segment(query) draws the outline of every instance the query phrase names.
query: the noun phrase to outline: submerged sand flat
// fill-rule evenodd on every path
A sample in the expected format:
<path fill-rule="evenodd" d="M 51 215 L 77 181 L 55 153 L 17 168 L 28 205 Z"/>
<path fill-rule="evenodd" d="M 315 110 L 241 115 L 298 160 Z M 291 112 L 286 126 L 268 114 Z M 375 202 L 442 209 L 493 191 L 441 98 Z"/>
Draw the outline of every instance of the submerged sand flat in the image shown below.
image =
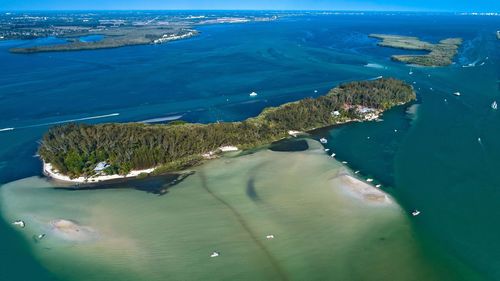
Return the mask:
<path fill-rule="evenodd" d="M 57 237 L 65 240 L 74 241 L 86 241 L 90 240 L 97 239 L 98 235 L 96 231 L 90 227 L 82 226 L 75 222 L 69 220 L 61 219 L 57 219 L 50 222 L 52 233 L 49 233 Z"/>
<path fill-rule="evenodd" d="M 65 280 L 326 280 L 442 280 L 431 261 L 425 260 L 416 243 L 406 214 L 383 193 L 347 174 L 345 168 L 335 160 L 325 155 L 318 143 L 310 142 L 312 149 L 301 152 L 281 152 L 263 151 L 240 157 L 218 159 L 196 168 L 196 173 L 174 187 L 164 197 L 129 189 L 70 191 L 52 189 L 48 180 L 37 178 L 29 178 L 8 184 L 0 189 L 2 214 L 6 220 L 25 219 L 26 227 L 18 230 L 30 244 L 41 263 Z M 31 237 L 43 232 L 48 235 L 36 243 Z M 220 252 L 220 256 L 215 258 L 208 257 L 214 251 Z"/>

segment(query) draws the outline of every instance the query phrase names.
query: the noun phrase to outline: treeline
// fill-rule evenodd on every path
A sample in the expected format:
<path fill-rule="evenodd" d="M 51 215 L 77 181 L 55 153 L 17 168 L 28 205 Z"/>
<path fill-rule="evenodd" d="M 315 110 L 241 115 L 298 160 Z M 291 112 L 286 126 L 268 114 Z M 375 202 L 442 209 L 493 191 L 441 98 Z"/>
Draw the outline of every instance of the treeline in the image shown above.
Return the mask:
<path fill-rule="evenodd" d="M 232 145 L 243 149 L 271 142 L 286 136 L 289 129 L 305 131 L 362 117 L 357 108 L 358 106 L 367 107 L 382 111 L 396 105 L 408 102 L 416 98 L 411 86 L 399 80 L 393 79 L 377 79 L 379 80 L 345 83 L 331 90 L 327 95 L 316 98 L 308 98 L 277 107 L 265 109 L 259 116 L 240 122 L 205 124 L 175 123 L 164 125 L 151 125 L 139 123 L 120 124 L 114 123 L 93 125 L 79 124 L 70 124 L 52 127 L 44 136 L 39 147 L 39 154 L 44 161 L 50 163 L 61 172 L 72 177 L 93 175 L 95 165 L 103 160 L 111 165 L 105 172 L 111 174 L 127 174 L 130 170 L 164 166 L 162 170 L 173 170 L 185 168 L 201 160 L 202 154 L 226 145 Z M 332 113 L 338 111 L 338 116 Z"/>

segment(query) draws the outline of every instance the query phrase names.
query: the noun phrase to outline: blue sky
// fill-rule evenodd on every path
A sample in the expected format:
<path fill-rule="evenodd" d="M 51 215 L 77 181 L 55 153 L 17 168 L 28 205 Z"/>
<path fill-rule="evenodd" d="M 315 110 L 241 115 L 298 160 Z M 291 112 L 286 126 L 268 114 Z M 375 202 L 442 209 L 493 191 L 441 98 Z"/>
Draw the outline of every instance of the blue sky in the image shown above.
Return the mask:
<path fill-rule="evenodd" d="M 500 12 L 500 0 L 386 0 L 307 0 L 0 0 L 0 10 L 78 10 L 83 9 L 90 10 L 129 9 L 198 9 L 202 10 L 209 9 L 250 9 L 257 10 L 261 9 L 280 10 L 367 10 L 432 11 L 485 11 Z"/>

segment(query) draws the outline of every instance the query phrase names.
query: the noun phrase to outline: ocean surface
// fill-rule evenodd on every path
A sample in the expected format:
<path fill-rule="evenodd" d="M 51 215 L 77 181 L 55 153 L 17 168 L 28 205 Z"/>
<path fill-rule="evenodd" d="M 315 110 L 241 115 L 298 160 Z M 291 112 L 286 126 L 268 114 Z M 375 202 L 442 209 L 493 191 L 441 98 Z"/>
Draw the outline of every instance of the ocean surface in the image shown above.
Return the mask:
<path fill-rule="evenodd" d="M 326 277 L 350 280 L 500 280 L 500 227 L 498 223 L 500 195 L 500 113 L 491 109 L 490 104 L 495 100 L 500 101 L 500 52 L 495 33 L 500 26 L 500 17 L 440 15 L 366 15 L 307 15 L 286 17 L 274 22 L 202 26 L 200 36 L 162 45 L 137 46 L 95 51 L 44 53 L 29 55 L 9 54 L 8 48 L 52 42 L 53 38 L 30 41 L 0 41 L 0 189 L 3 220 L 0 225 L 0 280 L 105 280 L 110 278 L 144 280 L 230 279 L 246 276 L 251 279 L 321 280 Z M 328 174 L 344 168 L 340 163 L 317 151 L 279 152 L 261 151 L 252 156 L 236 157 L 230 169 L 222 168 L 224 159 L 210 163 L 162 196 L 129 189 L 71 192 L 52 189 L 50 183 L 40 178 L 41 164 L 36 155 L 37 141 L 50 126 L 64 122 L 163 122 L 178 119 L 194 122 L 235 121 L 257 115 L 263 108 L 322 94 L 342 82 L 375 78 L 379 76 L 392 76 L 413 84 L 418 96 L 416 104 L 391 110 L 383 115 L 384 122 L 355 123 L 317 131 L 315 138 L 328 137 L 327 146 L 361 178 L 372 178 L 394 197 L 399 207 L 371 210 L 318 187 L 328 182 Z M 368 33 L 386 33 L 416 36 L 434 42 L 451 36 L 465 39 L 452 66 L 440 68 L 413 67 L 390 61 L 390 55 L 410 52 L 376 46 L 376 40 L 368 37 Z M 32 223 L 66 217 L 101 229 L 103 239 L 95 243 L 59 243 L 50 238 L 39 241 L 30 237 L 44 229 L 20 230 L 10 225 L 10 219 L 24 214 Z M 214 194 L 230 203 L 221 209 L 202 186 L 209 182 Z M 253 177 L 258 187 L 267 186 L 265 193 L 245 192 L 245 186 Z M 222 252 L 220 259 L 208 260 L 208 254 L 216 248 Z M 277 239 L 260 241 L 270 228 Z M 414 219 L 407 214 L 416 207 L 423 213 Z M 255 193 L 268 205 L 255 204 Z M 246 228 L 235 212 L 245 219 Z M 258 96 L 248 97 L 253 90 Z M 460 98 L 451 94 L 460 91 Z"/>

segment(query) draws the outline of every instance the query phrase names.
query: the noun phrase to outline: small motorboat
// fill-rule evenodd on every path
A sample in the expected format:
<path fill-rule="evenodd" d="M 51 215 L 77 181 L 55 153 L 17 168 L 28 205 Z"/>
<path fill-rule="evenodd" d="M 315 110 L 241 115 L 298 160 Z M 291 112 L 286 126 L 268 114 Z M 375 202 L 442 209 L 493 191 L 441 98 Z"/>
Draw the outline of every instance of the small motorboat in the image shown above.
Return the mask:
<path fill-rule="evenodd" d="M 25 222 L 21 220 L 17 220 L 12 223 L 12 224 L 21 227 L 19 228 L 24 228 L 25 226 Z"/>
<path fill-rule="evenodd" d="M 361 172 L 358 170 L 353 173 L 358 174 Z"/>
<path fill-rule="evenodd" d="M 380 188 L 381 186 L 381 184 L 379 184 L 375 185 L 376 188 Z"/>
<path fill-rule="evenodd" d="M 412 216 L 418 216 L 421 212 L 418 210 L 416 209 L 412 211 Z"/>
<path fill-rule="evenodd" d="M 318 90 L 314 90 L 314 93 L 318 93 Z"/>
<path fill-rule="evenodd" d="M 335 152 L 334 154 L 333 152 L 330 156 L 331 158 L 332 156 L 332 158 L 336 156 Z"/>
<path fill-rule="evenodd" d="M 325 144 L 328 142 L 326 138 L 320 138 L 319 142 L 320 140 L 320 143 Z"/>
<path fill-rule="evenodd" d="M 410 70 L 409 73 L 409 75 L 412 75 L 413 73 L 414 72 Z"/>
<path fill-rule="evenodd" d="M 248 95 L 251 97 L 256 97 L 258 94 L 256 92 L 252 92 Z"/>
<path fill-rule="evenodd" d="M 210 256 L 212 258 L 217 257 L 221 254 L 219 253 L 221 252 L 216 251 L 212 252 Z"/>
<path fill-rule="evenodd" d="M 270 235 L 266 235 L 266 239 L 273 239 L 276 237 L 272 234 L 268 234 Z"/>
<path fill-rule="evenodd" d="M 495 101 L 491 104 L 491 108 L 495 110 L 497 110 L 497 108 L 498 106 L 496 101 Z"/>
<path fill-rule="evenodd" d="M 349 162 L 345 161 L 340 162 L 343 164 L 349 164 L 347 163 Z"/>
<path fill-rule="evenodd" d="M 369 178 L 365 181 L 369 182 L 373 182 L 373 179 Z"/>
<path fill-rule="evenodd" d="M 37 237 L 38 240 L 40 240 L 44 238 L 45 238 L 46 234 L 42 233 L 44 234 L 39 234 Z"/>
<path fill-rule="evenodd" d="M 461 93 L 459 92 L 454 92 L 453 95 L 457 96 L 461 96 Z"/>

